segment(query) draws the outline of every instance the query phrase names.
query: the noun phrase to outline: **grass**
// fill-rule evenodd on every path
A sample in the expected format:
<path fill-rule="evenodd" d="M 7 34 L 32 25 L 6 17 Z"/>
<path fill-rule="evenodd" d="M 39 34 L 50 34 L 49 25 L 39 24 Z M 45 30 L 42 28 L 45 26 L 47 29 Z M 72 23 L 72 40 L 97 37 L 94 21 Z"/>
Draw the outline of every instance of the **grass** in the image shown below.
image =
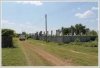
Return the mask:
<path fill-rule="evenodd" d="M 27 65 L 27 63 L 24 55 L 22 51 L 19 46 L 18 47 L 17 40 L 16 39 L 12 39 L 14 40 L 14 44 L 15 48 L 2 48 L 2 65 L 5 66 L 22 66 Z"/>
<path fill-rule="evenodd" d="M 13 39 L 13 40 L 15 48 L 2 48 L 2 66 L 29 66 L 26 59 L 21 47 L 21 46 L 18 45 L 22 45 L 18 43 L 18 39 L 16 38 Z M 27 53 L 28 57 L 31 61 L 33 64 L 31 65 L 38 66 L 48 66 L 53 65 L 39 56 L 34 52 L 30 52 L 32 51 L 28 49 L 25 49 L 26 53 Z"/>
<path fill-rule="evenodd" d="M 70 43 L 68 44 L 61 44 L 59 45 L 58 43 L 50 42 L 46 43 L 45 41 L 42 41 L 30 39 L 27 41 L 31 43 L 35 45 L 33 46 L 39 46 L 45 50 L 57 56 L 58 56 L 63 60 L 71 60 L 73 64 L 74 62 L 75 65 L 86 66 L 97 66 L 98 64 L 98 47 L 86 47 L 83 45 L 89 44 L 87 45 L 91 45 L 91 43 L 87 43 L 83 44 L 85 43 L 75 44 Z"/>

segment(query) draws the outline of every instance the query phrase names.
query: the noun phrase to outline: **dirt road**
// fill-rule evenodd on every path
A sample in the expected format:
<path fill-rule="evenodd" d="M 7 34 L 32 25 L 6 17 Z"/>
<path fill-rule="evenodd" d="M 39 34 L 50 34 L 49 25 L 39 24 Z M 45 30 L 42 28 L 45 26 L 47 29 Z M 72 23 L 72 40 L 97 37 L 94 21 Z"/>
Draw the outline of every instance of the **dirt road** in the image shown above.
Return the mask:
<path fill-rule="evenodd" d="M 33 53 L 35 53 L 43 59 L 48 62 L 52 65 L 59 66 L 64 66 L 73 65 L 71 63 L 64 61 L 61 60 L 61 59 L 54 55 L 48 52 L 37 46 L 35 46 L 31 44 L 26 41 L 18 41 L 20 46 L 24 53 L 27 61 L 28 65 L 34 65 L 34 60 Z"/>

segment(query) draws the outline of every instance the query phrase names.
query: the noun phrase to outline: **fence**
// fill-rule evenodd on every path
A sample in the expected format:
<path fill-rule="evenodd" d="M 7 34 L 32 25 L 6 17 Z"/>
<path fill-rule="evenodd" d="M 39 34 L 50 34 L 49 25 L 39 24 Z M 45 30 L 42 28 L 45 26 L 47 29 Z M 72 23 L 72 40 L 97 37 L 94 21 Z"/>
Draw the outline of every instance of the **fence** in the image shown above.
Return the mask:
<path fill-rule="evenodd" d="M 80 42 L 84 42 L 93 41 L 95 40 L 97 36 L 47 36 L 47 40 L 53 42 L 63 43 L 62 42 L 64 43 L 73 42 L 77 39 L 81 40 L 80 41 Z M 32 36 L 33 39 L 44 40 L 46 39 L 46 36 Z"/>

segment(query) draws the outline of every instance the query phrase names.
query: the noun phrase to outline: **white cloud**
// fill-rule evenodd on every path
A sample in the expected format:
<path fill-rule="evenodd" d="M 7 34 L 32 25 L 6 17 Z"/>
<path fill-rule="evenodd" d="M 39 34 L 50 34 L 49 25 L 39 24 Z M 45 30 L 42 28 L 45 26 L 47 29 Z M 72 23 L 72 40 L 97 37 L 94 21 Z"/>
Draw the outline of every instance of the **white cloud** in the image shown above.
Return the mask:
<path fill-rule="evenodd" d="M 16 3 L 23 4 L 29 4 L 39 6 L 43 4 L 41 1 L 15 1 Z"/>
<path fill-rule="evenodd" d="M 7 20 L 2 19 L 4 20 L 2 20 L 2 25 L 3 25 L 7 24 L 6 25 L 10 24 L 10 25 L 15 23 Z"/>
<path fill-rule="evenodd" d="M 8 20 L 2 20 L 2 23 L 8 23 Z"/>
<path fill-rule="evenodd" d="M 92 7 L 91 10 L 98 10 L 98 7 Z"/>
<path fill-rule="evenodd" d="M 87 18 L 93 15 L 94 14 L 93 11 L 89 10 L 88 10 L 83 13 L 77 13 L 74 15 L 80 18 Z"/>

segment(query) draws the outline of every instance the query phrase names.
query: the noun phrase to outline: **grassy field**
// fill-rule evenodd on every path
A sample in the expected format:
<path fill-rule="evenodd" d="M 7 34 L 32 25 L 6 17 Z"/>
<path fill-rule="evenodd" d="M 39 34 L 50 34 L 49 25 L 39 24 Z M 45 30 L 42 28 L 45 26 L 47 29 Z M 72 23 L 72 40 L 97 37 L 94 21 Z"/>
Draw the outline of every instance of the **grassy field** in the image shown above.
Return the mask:
<path fill-rule="evenodd" d="M 22 44 L 19 43 L 17 38 L 15 38 L 13 39 L 15 48 L 2 48 L 2 66 L 31 66 L 29 65 L 38 66 L 36 65 L 41 66 L 47 66 L 51 65 L 51 64 L 39 56 L 34 52 L 33 51 L 31 52 L 32 51 L 26 48 L 24 48 L 24 50 L 26 53 L 28 57 L 28 58 L 31 62 L 31 64 L 28 64 L 27 60 L 24 53 L 23 52 L 22 48 Z"/>
<path fill-rule="evenodd" d="M 97 66 L 98 64 L 98 47 L 88 47 L 82 45 L 88 45 L 86 44 L 91 45 L 91 42 L 87 43 L 80 43 L 79 45 L 77 44 L 72 43 L 66 44 L 60 44 L 51 42 L 45 43 L 47 42 L 36 40 L 30 39 L 27 41 L 35 46 L 38 46 L 51 53 L 57 56 L 58 56 L 63 60 L 72 60 L 70 61 L 76 65 L 89 66 Z"/>
<path fill-rule="evenodd" d="M 14 40 L 14 44 L 15 48 L 2 48 L 2 65 L 5 66 L 22 66 L 27 65 L 27 63 L 24 55 L 17 42 L 17 39 L 12 39 Z"/>
<path fill-rule="evenodd" d="M 68 62 L 72 62 L 74 65 L 89 66 L 97 66 L 98 64 L 98 47 L 90 47 L 91 44 L 92 46 L 92 42 L 79 43 L 75 44 L 77 43 L 60 44 L 52 42 L 45 43 L 47 42 L 43 41 L 42 41 L 30 39 L 26 41 L 30 42 L 29 43 L 33 44 L 33 46 L 36 46 L 41 48 L 48 52 L 49 52 L 54 55 L 57 56 L 63 60 L 68 60 Z M 14 45 L 17 47 L 13 48 L 2 48 L 2 65 L 5 66 L 28 66 L 27 59 L 26 61 L 25 55 L 22 50 L 21 47 L 22 44 L 20 44 L 18 43 L 18 39 L 15 39 L 14 37 Z M 32 60 L 31 62 L 35 63 L 32 65 L 51 65 L 50 63 L 43 59 L 38 55 L 34 52 L 30 52 L 32 51 L 27 49 L 29 48 L 25 48 L 26 53 L 30 60 Z"/>

